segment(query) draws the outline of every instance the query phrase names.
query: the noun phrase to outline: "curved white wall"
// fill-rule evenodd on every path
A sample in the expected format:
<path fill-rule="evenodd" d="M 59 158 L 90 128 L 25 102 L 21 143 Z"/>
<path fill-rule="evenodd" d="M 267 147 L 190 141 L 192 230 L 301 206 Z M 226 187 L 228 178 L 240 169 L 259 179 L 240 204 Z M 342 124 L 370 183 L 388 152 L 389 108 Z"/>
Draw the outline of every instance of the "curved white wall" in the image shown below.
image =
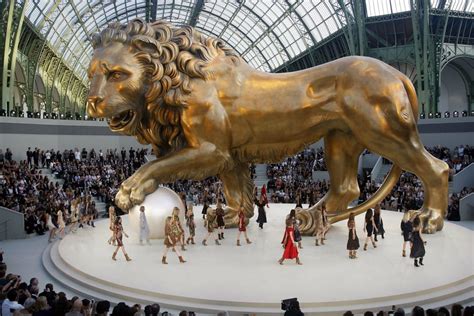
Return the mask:
<path fill-rule="evenodd" d="M 438 111 L 442 113 L 446 111 L 450 112 L 457 111 L 461 112 L 468 109 L 468 102 L 466 84 L 461 75 L 459 71 L 452 65 L 448 64 L 443 70 L 441 74 L 440 96 L 439 101 Z"/>

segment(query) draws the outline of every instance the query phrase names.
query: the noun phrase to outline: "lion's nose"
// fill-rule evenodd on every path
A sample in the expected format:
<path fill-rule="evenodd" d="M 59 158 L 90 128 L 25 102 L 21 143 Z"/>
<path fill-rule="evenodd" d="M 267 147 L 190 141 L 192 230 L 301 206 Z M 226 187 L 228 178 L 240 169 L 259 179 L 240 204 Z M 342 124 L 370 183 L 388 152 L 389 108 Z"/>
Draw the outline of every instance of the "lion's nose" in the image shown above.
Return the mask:
<path fill-rule="evenodd" d="M 103 99 L 102 97 L 96 96 L 91 96 L 93 97 L 88 97 L 87 101 L 87 105 L 88 109 L 87 110 L 90 116 L 92 116 L 97 113 L 96 105 L 100 103 Z"/>

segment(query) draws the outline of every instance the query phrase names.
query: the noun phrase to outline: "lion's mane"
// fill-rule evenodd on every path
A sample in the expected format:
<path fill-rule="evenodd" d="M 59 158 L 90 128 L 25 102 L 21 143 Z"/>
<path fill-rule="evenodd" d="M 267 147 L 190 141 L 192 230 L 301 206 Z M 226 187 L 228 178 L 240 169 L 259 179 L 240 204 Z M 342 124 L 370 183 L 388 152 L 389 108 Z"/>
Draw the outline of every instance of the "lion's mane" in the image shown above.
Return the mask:
<path fill-rule="evenodd" d="M 149 87 L 145 95 L 145 104 L 149 117 L 142 117 L 135 136 L 140 143 L 153 145 L 155 155 L 159 156 L 178 149 L 186 145 L 181 125 L 181 117 L 183 109 L 187 106 L 181 97 L 190 93 L 190 80 L 194 78 L 207 79 L 212 75 L 205 70 L 205 66 L 217 56 L 222 55 L 228 56 L 237 65 L 241 60 L 237 53 L 223 43 L 220 39 L 204 36 L 193 28 L 189 26 L 177 28 L 163 21 L 159 21 L 148 24 L 137 18 L 125 25 L 117 22 L 109 24 L 103 31 L 92 36 L 92 48 L 104 47 L 113 42 L 118 42 L 129 45 L 135 50 L 135 56 L 143 66 L 147 83 Z"/>

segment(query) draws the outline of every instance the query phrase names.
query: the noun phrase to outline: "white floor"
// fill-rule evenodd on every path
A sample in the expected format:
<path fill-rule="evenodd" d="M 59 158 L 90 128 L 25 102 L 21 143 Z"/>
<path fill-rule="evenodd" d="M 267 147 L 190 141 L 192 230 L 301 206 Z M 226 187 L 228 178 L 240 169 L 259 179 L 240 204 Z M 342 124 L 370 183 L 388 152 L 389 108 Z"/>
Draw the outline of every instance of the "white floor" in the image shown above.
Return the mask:
<path fill-rule="evenodd" d="M 325 246 L 315 247 L 313 237 L 304 237 L 300 255 L 303 265 L 298 266 L 288 260 L 282 267 L 277 262 L 283 252 L 280 243 L 284 229 L 283 220 L 291 205 L 273 204 L 267 211 L 268 222 L 261 231 L 253 220 L 248 231 L 253 244 L 239 247 L 235 246 L 236 229 L 226 230 L 222 247 L 209 240 L 207 248 L 200 244 L 205 232 L 200 216 L 196 214 L 198 245 L 190 246 L 184 254 L 187 263 L 180 264 L 175 254 L 170 252 L 168 256 L 168 265 L 161 265 L 163 246 L 162 240 L 153 240 L 151 246 L 139 245 L 136 235 L 124 240 L 126 248 L 133 261 L 127 263 L 120 253 L 117 262 L 110 260 L 114 248 L 106 243 L 110 235 L 107 221 L 97 222 L 97 229 L 88 228 L 69 235 L 56 246 L 59 256 L 73 269 L 81 272 L 89 282 L 131 293 L 127 298 L 140 294 L 173 299 L 199 311 L 200 303 L 208 310 L 225 310 L 237 312 L 254 312 L 275 313 L 279 308 L 279 302 L 284 298 L 298 297 L 304 312 L 337 311 L 389 307 L 393 304 L 410 306 L 414 303 L 436 304 L 455 300 L 454 293 L 459 290 L 459 296 L 472 295 L 474 275 L 474 222 L 457 225 L 447 221 L 443 231 L 433 235 L 423 235 L 428 242 L 424 267 L 414 268 L 412 259 L 401 257 L 400 213 L 386 211 L 382 213 L 386 231 L 385 239 L 379 239 L 378 248 L 369 247 L 368 251 L 359 250 L 357 260 L 350 260 L 345 249 L 347 240 L 346 222 L 338 223 L 331 228 Z M 25 278 L 37 276 L 45 282 L 49 277 L 41 270 L 39 257 L 47 242 L 46 238 L 35 238 L 26 240 L 3 243 L 10 272 L 22 274 Z M 357 220 L 358 235 L 363 246 L 362 215 Z M 72 278 L 66 286 L 74 288 Z M 124 216 L 124 226 L 127 231 L 127 220 Z M 466 293 L 466 281 L 471 291 Z"/>

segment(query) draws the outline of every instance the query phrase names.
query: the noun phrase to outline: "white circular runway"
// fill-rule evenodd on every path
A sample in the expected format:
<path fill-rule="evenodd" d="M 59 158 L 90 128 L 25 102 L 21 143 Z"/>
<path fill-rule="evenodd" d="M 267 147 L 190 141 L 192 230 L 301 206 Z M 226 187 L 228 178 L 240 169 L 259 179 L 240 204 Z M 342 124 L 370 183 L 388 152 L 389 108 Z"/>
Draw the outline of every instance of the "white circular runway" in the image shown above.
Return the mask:
<path fill-rule="evenodd" d="M 162 240 L 153 240 L 151 245 L 139 245 L 137 235 L 124 240 L 125 246 L 133 261 L 127 263 L 120 252 L 116 263 L 111 258 L 114 247 L 106 244 L 110 234 L 107 221 L 100 221 L 95 229 L 88 228 L 69 235 L 60 242 L 52 245 L 43 256 L 44 266 L 56 280 L 73 289 L 116 301 L 124 301 L 145 303 L 156 302 L 166 306 L 204 312 L 227 311 L 237 313 L 255 312 L 265 314 L 280 313 L 280 300 L 297 296 L 304 313 L 321 312 L 340 314 L 346 310 L 360 311 L 390 309 L 392 305 L 412 307 L 416 305 L 431 306 L 445 305 L 457 301 L 472 301 L 474 285 L 474 247 L 472 230 L 447 222 L 442 232 L 423 236 L 428 241 L 424 267 L 415 268 L 410 258 L 401 256 L 400 213 L 386 211 L 382 213 L 386 231 L 385 240 L 380 238 L 376 250 L 370 245 L 368 251 L 363 251 L 363 216 L 357 217 L 357 231 L 361 244 L 357 260 L 349 260 L 346 249 L 347 235 L 346 221 L 334 225 L 328 234 L 325 246 L 315 247 L 313 237 L 304 237 L 300 255 L 303 265 L 298 267 L 294 262 L 286 261 L 282 267 L 277 262 L 283 252 L 280 244 L 283 234 L 285 216 L 293 205 L 271 204 L 267 211 L 268 222 L 261 231 L 252 219 L 248 234 L 254 243 L 239 247 L 235 246 L 237 230 L 233 229 L 226 230 L 222 247 L 209 240 L 207 247 L 200 245 L 205 232 L 200 214 L 200 207 L 195 209 L 197 232 L 196 245 L 188 247 L 184 254 L 187 263 L 180 264 L 175 254 L 169 251 L 167 265 L 160 264 L 164 245 Z M 128 223 L 125 215 L 124 227 L 127 232 Z"/>

